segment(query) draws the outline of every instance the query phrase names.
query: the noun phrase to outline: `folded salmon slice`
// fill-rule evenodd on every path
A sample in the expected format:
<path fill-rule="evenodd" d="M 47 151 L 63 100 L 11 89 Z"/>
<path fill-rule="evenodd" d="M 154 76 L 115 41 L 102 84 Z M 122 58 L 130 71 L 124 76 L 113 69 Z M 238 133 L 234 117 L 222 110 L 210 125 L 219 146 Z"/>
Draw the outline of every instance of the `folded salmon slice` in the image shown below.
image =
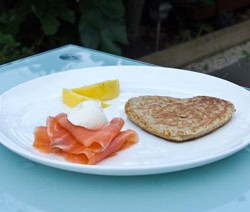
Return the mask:
<path fill-rule="evenodd" d="M 71 134 L 71 133 L 66 130 L 60 125 L 55 117 L 48 117 L 47 122 L 47 133 L 48 137 L 50 140 L 50 148 L 57 148 L 64 151 L 68 153 L 79 154 L 79 152 L 83 153 L 86 155 L 87 159 L 91 157 L 94 151 L 94 149 L 91 151 L 91 149 L 86 147 L 75 139 Z"/>
<path fill-rule="evenodd" d="M 87 141 L 91 140 L 91 135 L 93 135 L 93 141 L 89 141 L 93 143 L 87 146 L 79 142 L 67 128 L 62 127 L 59 121 L 67 117 L 63 114 L 59 114 L 58 116 L 54 117 L 50 116 L 47 120 L 47 126 L 40 126 L 35 129 L 34 136 L 34 141 L 33 146 L 39 150 L 45 153 L 55 153 L 63 157 L 68 161 L 76 163 L 87 164 L 95 164 L 106 158 L 116 152 L 120 150 L 125 144 L 130 142 L 135 143 L 138 141 L 138 135 L 132 130 L 120 131 L 124 123 L 123 119 L 117 118 L 113 119 L 110 123 L 106 125 L 102 128 L 98 130 L 88 130 L 84 128 L 80 127 L 82 131 L 77 130 L 77 133 L 86 133 Z M 91 145 L 99 142 L 102 144 L 98 145 Z M 74 130 L 76 126 L 72 125 L 74 126 L 69 128 Z M 104 140 L 101 132 L 105 132 L 104 135 Z M 106 133 L 107 129 L 111 132 Z"/>
<path fill-rule="evenodd" d="M 113 140 L 106 150 L 100 153 L 95 154 L 95 158 L 94 159 L 89 161 L 89 164 L 95 164 L 101 161 L 107 157 L 120 150 L 125 143 L 129 142 L 133 143 L 137 143 L 138 141 L 138 136 L 136 132 L 132 130 L 128 129 L 128 130 L 120 132 L 119 133 Z"/>
<path fill-rule="evenodd" d="M 35 137 L 33 144 L 33 146 L 41 151 L 41 152 L 48 153 L 51 151 L 50 148 L 50 140 L 47 134 L 47 127 L 43 126 L 38 126 L 40 127 L 36 127 L 34 133 L 34 139 Z"/>
<path fill-rule="evenodd" d="M 47 133 L 47 127 L 45 126 L 40 126 L 35 128 L 34 137 L 35 138 L 33 144 L 34 147 L 38 149 L 42 152 L 47 153 L 55 153 L 60 151 L 60 149 L 56 148 L 52 148 L 51 146 L 51 142 L 49 137 Z"/>
<path fill-rule="evenodd" d="M 52 148 L 56 147 L 60 149 L 65 151 L 72 152 L 78 149 L 78 148 L 82 148 L 83 145 L 78 142 L 71 134 L 60 125 L 55 117 L 51 117 L 51 116 L 47 118 L 47 134 L 50 140 L 50 147 Z"/>
<path fill-rule="evenodd" d="M 88 164 L 93 165 L 103 160 L 114 153 L 120 150 L 125 143 L 129 142 L 134 143 L 138 142 L 138 136 L 136 132 L 132 130 L 128 129 L 128 130 L 120 132 L 118 134 L 112 141 L 108 147 L 102 152 L 96 153 L 94 154 L 90 157 L 87 156 L 85 151 L 81 152 L 78 152 L 78 154 L 76 154 L 64 152 L 61 154 L 66 160 L 71 162 L 76 163 Z"/>
<path fill-rule="evenodd" d="M 67 118 L 66 114 L 62 113 L 55 117 L 60 125 L 64 128 L 79 142 L 89 149 L 96 152 L 102 152 L 111 142 L 115 136 L 119 133 L 122 128 L 124 124 L 124 120 L 120 118 L 115 118 L 111 120 L 112 121 L 108 123 L 100 129 L 96 130 L 93 130 L 87 129 L 83 127 L 73 125 Z"/>
<path fill-rule="evenodd" d="M 40 151 L 44 153 L 55 153 L 66 158 L 67 160 L 66 156 L 69 155 L 73 158 L 77 157 L 73 160 L 77 163 L 87 164 L 90 159 L 94 157 L 92 152 L 88 150 L 84 150 L 83 145 L 78 142 L 73 138 L 76 142 L 72 143 L 73 145 L 66 146 L 65 141 L 64 139 L 62 143 L 58 142 L 58 143 L 53 142 L 53 139 L 49 138 L 51 137 L 55 138 L 55 136 L 59 136 L 59 131 L 54 134 L 49 136 L 48 131 L 50 131 L 51 134 L 51 129 L 49 130 L 48 129 L 48 127 L 44 126 L 38 126 L 40 127 L 36 127 L 34 134 L 34 138 L 33 146 Z M 53 117 L 49 117 L 49 127 L 53 122 L 53 126 L 56 122 L 54 122 Z M 78 154 L 81 153 L 81 157 L 79 157 L 73 152 L 78 152 Z"/>

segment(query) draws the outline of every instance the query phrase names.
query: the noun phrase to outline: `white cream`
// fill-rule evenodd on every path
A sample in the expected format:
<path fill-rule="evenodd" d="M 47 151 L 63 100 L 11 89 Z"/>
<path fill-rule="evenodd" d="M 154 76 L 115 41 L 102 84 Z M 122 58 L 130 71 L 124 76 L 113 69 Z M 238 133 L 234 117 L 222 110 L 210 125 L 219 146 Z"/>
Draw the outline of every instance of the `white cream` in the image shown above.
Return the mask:
<path fill-rule="evenodd" d="M 102 108 L 100 102 L 95 101 L 91 100 L 86 100 L 88 101 L 84 101 L 69 111 L 68 116 L 68 120 L 73 124 L 77 126 L 81 126 L 86 128 L 95 130 L 105 125 L 108 121 L 107 117 L 106 117 Z"/>

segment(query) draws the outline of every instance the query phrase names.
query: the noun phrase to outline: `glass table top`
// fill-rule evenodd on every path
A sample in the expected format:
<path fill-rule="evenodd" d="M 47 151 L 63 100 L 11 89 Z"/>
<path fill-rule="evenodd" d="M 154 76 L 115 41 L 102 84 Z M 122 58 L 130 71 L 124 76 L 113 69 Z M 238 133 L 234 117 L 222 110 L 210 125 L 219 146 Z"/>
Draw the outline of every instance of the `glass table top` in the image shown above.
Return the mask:
<path fill-rule="evenodd" d="M 221 211 L 248 211 L 250 207 L 250 148 L 248 147 L 237 153 L 227 158 L 211 164 L 183 171 L 155 175 L 126 177 L 104 176 L 75 173 L 44 166 L 24 158 L 12 152 L 0 144 L 0 211 L 54 211 L 147 211 Z M 12 87 L 22 82 L 53 73 L 73 69 L 98 66 L 135 65 L 142 65 L 141 62 L 72 45 L 66 46 L 0 66 L 0 94 Z"/>

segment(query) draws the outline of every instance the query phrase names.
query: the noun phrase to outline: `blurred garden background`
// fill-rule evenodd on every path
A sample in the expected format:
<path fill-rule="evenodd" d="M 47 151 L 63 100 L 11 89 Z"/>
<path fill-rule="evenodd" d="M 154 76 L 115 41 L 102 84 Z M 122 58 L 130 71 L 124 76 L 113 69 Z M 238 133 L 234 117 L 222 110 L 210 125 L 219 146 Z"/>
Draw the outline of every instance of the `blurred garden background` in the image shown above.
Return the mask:
<path fill-rule="evenodd" d="M 150 54 L 182 44 L 250 19 L 250 0 L 139 0 L 48 0 L 41 1 L 37 0 L 0 0 L 0 65 L 5 63 L 21 58 L 68 44 L 74 44 L 102 51 L 135 59 L 146 57 Z M 246 50 L 241 52 L 246 58 L 250 58 L 250 53 Z M 245 37 L 244 40 L 239 40 L 239 43 L 247 42 Z M 247 28 L 242 31 L 248 33 L 249 29 Z"/>

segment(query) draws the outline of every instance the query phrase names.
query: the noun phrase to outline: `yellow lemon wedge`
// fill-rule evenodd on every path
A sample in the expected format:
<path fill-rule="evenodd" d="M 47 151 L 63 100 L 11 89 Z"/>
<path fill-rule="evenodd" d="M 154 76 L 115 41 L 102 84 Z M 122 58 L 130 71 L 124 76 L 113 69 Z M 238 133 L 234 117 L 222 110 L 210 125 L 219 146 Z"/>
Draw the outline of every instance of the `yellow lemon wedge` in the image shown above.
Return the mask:
<path fill-rule="evenodd" d="M 63 88 L 62 93 L 62 99 L 65 104 L 70 107 L 74 107 L 80 103 L 87 100 L 91 100 L 98 101 L 100 102 L 102 107 L 105 108 L 109 106 L 110 105 L 102 101 L 100 101 L 96 99 L 87 97 L 88 96 L 81 95 L 76 93 L 70 89 Z"/>
<path fill-rule="evenodd" d="M 88 97 L 97 99 L 102 100 L 108 100 L 112 99 L 116 97 L 120 94 L 120 89 L 119 80 L 115 79 L 117 80 L 108 80 L 90 85 L 85 86 L 77 88 L 73 88 L 72 91 L 78 94 L 83 95 Z"/>

